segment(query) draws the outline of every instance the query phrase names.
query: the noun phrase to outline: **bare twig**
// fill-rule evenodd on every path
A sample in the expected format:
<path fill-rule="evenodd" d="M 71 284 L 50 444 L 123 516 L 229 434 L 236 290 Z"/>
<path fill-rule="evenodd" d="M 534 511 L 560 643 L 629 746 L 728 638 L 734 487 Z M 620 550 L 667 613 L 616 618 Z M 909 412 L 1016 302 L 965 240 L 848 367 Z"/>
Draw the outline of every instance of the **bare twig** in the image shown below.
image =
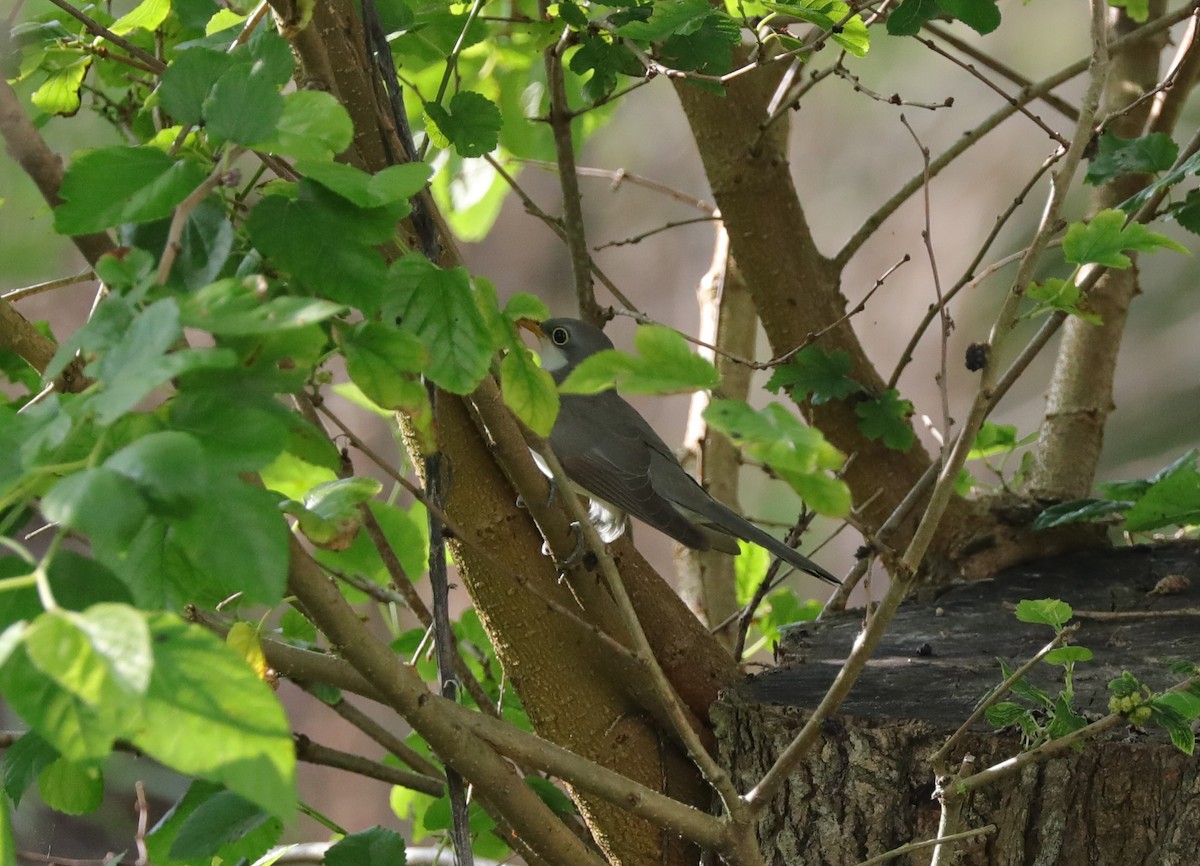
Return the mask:
<path fill-rule="evenodd" d="M 997 829 L 995 825 L 989 824 L 981 827 L 946 836 L 906 844 L 879 855 L 860 862 L 855 866 L 876 866 L 908 853 L 930 847 L 942 845 L 948 845 L 995 833 Z"/>
<path fill-rule="evenodd" d="M 943 294 L 938 266 L 932 241 L 931 210 L 929 179 L 930 151 L 922 143 L 905 117 L 901 115 L 901 122 L 909 132 L 917 146 L 921 155 L 926 179 L 922 185 L 923 199 L 924 226 L 921 233 L 931 268 L 931 273 L 935 297 L 935 305 L 941 322 L 939 346 L 939 370 L 937 381 L 942 410 L 941 459 L 946 460 L 946 443 L 951 434 L 951 420 L 949 402 L 948 363 L 948 345 L 952 322 L 948 313 Z"/>
<path fill-rule="evenodd" d="M 156 277 L 157 281 L 160 285 L 165 284 L 175 261 L 181 249 L 181 240 L 190 214 L 212 191 L 221 186 L 237 182 L 231 178 L 227 165 L 241 152 L 241 148 L 235 148 L 219 158 L 217 167 L 175 209 L 170 225 Z"/>
<path fill-rule="evenodd" d="M 635 245 L 648 238 L 672 229 L 698 223 L 719 221 L 719 217 L 713 216 L 704 216 L 693 218 L 666 222 L 666 223 L 650 230 L 615 241 L 611 241 L 595 246 L 595 251 L 628 245 Z"/>
<path fill-rule="evenodd" d="M 308 763 L 331 767 L 424 793 L 433 797 L 441 797 L 446 792 L 443 783 L 424 774 L 409 771 L 372 761 L 357 754 L 345 752 L 321 745 L 302 734 L 293 734 L 297 760 Z"/>
<path fill-rule="evenodd" d="M 567 30 L 558 42 L 546 48 L 544 58 L 549 94 L 549 109 L 548 120 L 553 137 L 562 195 L 564 233 L 571 258 L 577 304 L 581 318 L 595 325 L 601 325 L 603 321 L 595 296 L 592 280 L 592 262 L 587 243 L 583 217 L 581 196 L 576 172 L 573 137 L 571 128 L 572 114 L 568 103 L 562 59 L 566 44 Z M 539 8 L 544 16 L 548 6 L 547 0 L 541 0 Z"/>
<path fill-rule="evenodd" d="M 0 296 L 0 301 L 13 302 L 51 290 L 90 281 L 95 279 L 95 272 L 90 268 L 86 268 L 76 274 L 68 277 L 64 277 L 10 290 Z"/>

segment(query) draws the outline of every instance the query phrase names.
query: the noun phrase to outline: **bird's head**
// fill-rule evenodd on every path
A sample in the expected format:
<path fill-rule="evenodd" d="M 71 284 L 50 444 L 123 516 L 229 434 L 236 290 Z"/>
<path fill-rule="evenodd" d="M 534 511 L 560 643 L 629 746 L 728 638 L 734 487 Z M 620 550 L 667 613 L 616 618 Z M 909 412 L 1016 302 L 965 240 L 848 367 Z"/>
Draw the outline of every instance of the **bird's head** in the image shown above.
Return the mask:
<path fill-rule="evenodd" d="M 544 369 L 557 378 L 567 374 L 586 358 L 602 350 L 614 348 L 610 339 L 598 328 L 584 321 L 571 318 L 552 318 L 539 323 L 529 319 L 519 319 L 516 324 L 535 334 L 539 340 L 539 351 Z"/>

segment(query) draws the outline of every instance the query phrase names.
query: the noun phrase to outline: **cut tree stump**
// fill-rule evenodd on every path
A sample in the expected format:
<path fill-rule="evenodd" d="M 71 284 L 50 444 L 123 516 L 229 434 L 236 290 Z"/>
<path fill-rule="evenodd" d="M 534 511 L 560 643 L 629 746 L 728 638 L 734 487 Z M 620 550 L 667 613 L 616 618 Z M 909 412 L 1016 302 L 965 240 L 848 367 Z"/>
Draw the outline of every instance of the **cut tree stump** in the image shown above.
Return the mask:
<path fill-rule="evenodd" d="M 1073 641 L 1094 651 L 1095 660 L 1075 667 L 1076 710 L 1093 719 L 1108 713 L 1108 681 L 1127 669 L 1155 691 L 1176 684 L 1169 664 L 1177 659 L 1200 663 L 1200 544 L 1178 544 L 1076 553 L 1012 568 L 988 581 L 953 587 L 934 602 L 905 604 L 838 717 L 827 721 L 821 740 L 790 779 L 759 827 L 767 862 L 773 866 L 849 866 L 909 842 L 935 838 L 939 816 L 929 758 L 1001 678 L 997 657 L 1018 667 L 1054 637 L 1049 627 L 1018 622 L 1013 609 L 1021 599 L 1059 598 L 1073 605 L 1080 628 Z M 1020 772 L 973 794 L 964 811 L 964 830 L 994 823 L 996 833 L 960 847 L 960 863 L 984 866 L 1200 866 L 1200 761 L 1174 748 L 1164 733 L 1121 726 L 1108 736 Z M 742 683 L 712 708 L 723 759 L 744 791 L 749 788 L 797 733 L 838 670 L 861 626 L 863 612 L 857 611 L 789 629 L 780 646 L 781 666 Z M 969 752 L 978 771 L 1020 752 L 1020 737 L 1015 731 L 994 732 L 985 722 L 969 733 L 951 758 L 957 764 Z M 1054 696 L 1062 689 L 1062 667 L 1040 664 L 1028 679 Z M 897 864 L 928 864 L 932 848 L 890 860 Z M 1151 593 L 1162 578 L 1172 578 L 1178 591 L 1172 594 Z"/>

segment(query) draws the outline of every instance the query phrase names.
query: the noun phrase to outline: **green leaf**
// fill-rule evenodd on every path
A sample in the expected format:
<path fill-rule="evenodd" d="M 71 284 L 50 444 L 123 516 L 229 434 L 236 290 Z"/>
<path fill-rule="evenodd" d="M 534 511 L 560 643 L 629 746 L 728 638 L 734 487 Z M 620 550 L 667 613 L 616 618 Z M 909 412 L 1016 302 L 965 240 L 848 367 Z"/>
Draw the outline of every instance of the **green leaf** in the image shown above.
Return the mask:
<path fill-rule="evenodd" d="M 216 792 L 197 806 L 183 821 L 175 835 L 170 850 L 170 858 L 177 860 L 208 859 L 220 854 L 222 858 L 235 862 L 240 858 L 250 859 L 258 857 L 277 841 L 282 831 L 282 822 L 268 811 L 230 790 Z"/>
<path fill-rule="evenodd" d="M 489 329 L 475 301 L 467 271 L 462 268 L 440 269 L 418 254 L 409 254 L 394 263 L 388 273 L 384 318 L 393 320 L 403 329 L 418 337 L 430 352 L 430 362 L 426 371 L 429 378 L 445 390 L 458 394 L 466 394 L 473 390 L 487 373 L 493 350 Z"/>
<path fill-rule="evenodd" d="M 802 349 L 787 363 L 775 368 L 765 387 L 776 394 L 783 387 L 796 399 L 807 399 L 814 405 L 821 405 L 830 401 L 844 398 L 862 391 L 862 387 L 849 376 L 853 364 L 848 352 L 839 349 L 828 354 L 818 346 L 809 346 Z"/>
<path fill-rule="evenodd" d="M 104 791 L 103 776 L 99 767 L 92 763 L 77 762 L 59 758 L 43 769 L 38 776 L 39 792 L 44 803 L 56 811 L 70 815 L 82 815 L 96 810 L 102 804 Z"/>
<path fill-rule="evenodd" d="M 195 502 L 205 496 L 208 477 L 203 449 L 194 436 L 178 431 L 161 431 L 141 438 L 108 458 L 103 466 L 124 476 L 134 483 L 155 511 L 170 516 L 187 516 Z"/>
<path fill-rule="evenodd" d="M 100 231 L 128 222 L 148 222 L 165 217 L 205 179 L 205 172 L 199 166 L 183 160 L 177 161 L 154 147 L 108 147 L 85 152 L 77 157 L 66 172 L 60 190 L 64 203 L 55 208 L 55 231 L 65 235 L 77 235 Z"/>
<path fill-rule="evenodd" d="M 1050 708 L 1054 704 L 1048 694 L 1022 677 L 1012 683 L 1011 689 L 1014 694 L 1041 707 Z M 998 659 L 1003 677 L 1007 681 L 1015 671 L 1002 660 Z"/>
<path fill-rule="evenodd" d="M 1169 170 L 1178 156 L 1178 147 L 1166 133 L 1153 133 L 1136 139 L 1122 139 L 1107 130 L 1100 136 L 1097 155 L 1092 158 L 1087 171 L 1085 182 L 1092 185 L 1101 185 L 1121 175 L 1131 173 L 1154 173 Z"/>
<path fill-rule="evenodd" d="M 152 31 L 160 27 L 166 19 L 170 12 L 171 6 L 170 0 L 143 0 L 134 9 L 122 16 L 113 23 L 109 29 L 115 34 L 123 36 L 137 29 Z"/>
<path fill-rule="evenodd" d="M 1089 661 L 1094 657 L 1092 651 L 1082 646 L 1072 645 L 1059 647 L 1047 653 L 1044 659 L 1048 664 L 1063 665 Z"/>
<path fill-rule="evenodd" d="M 297 171 L 358 206 L 366 208 L 383 206 L 402 201 L 406 201 L 420 192 L 429 180 L 431 170 L 428 165 L 418 162 L 390 166 L 373 175 L 347 164 L 321 160 L 301 160 L 294 165 Z"/>
<path fill-rule="evenodd" d="M 1087 720 L 1077 713 L 1070 704 L 1065 694 L 1060 694 L 1056 700 L 1051 718 L 1046 729 L 1047 734 L 1050 739 L 1057 739 L 1082 728 L 1086 726 Z"/>
<path fill-rule="evenodd" d="M 303 159 L 327 160 L 348 148 L 353 138 L 353 124 L 346 109 L 329 93 L 313 90 L 301 90 L 284 95 L 282 113 L 279 117 L 270 136 L 258 144 L 256 148 L 276 154 Z"/>
<path fill-rule="evenodd" d="M 558 786 L 548 779 L 533 774 L 525 778 L 526 784 L 535 791 L 540 799 L 558 815 L 577 815 L 578 811 L 573 802 Z"/>
<path fill-rule="evenodd" d="M 1167 213 L 1169 218 L 1173 219 L 1183 228 L 1193 234 L 1200 234 L 1200 190 L 1190 189 L 1183 200 L 1168 207 Z"/>
<path fill-rule="evenodd" d="M 541 299 L 534 295 L 522 292 L 516 292 L 508 299 L 504 307 L 503 316 L 512 322 L 524 318 L 540 322 L 550 317 L 549 309 Z"/>
<path fill-rule="evenodd" d="M 216 597 L 198 599 L 213 605 L 232 593 L 241 592 L 247 602 L 274 605 L 282 598 L 287 575 L 289 534 L 274 494 L 238 481 L 222 479 L 211 481 L 207 497 L 197 502 L 195 510 L 185 519 L 173 524 L 171 536 L 173 542 L 197 575 L 206 580 L 208 592 L 215 592 Z"/>
<path fill-rule="evenodd" d="M 4 750 L 2 772 L 4 791 L 13 802 L 14 806 L 18 806 L 24 793 L 43 769 L 59 759 L 59 752 L 35 731 L 26 731 L 14 743 Z"/>
<path fill-rule="evenodd" d="M 900 397 L 897 389 L 889 389 L 880 396 L 863 400 L 855 406 L 855 411 L 860 421 L 859 427 L 863 434 L 871 439 L 881 439 L 888 448 L 900 451 L 909 451 L 916 443 L 916 436 L 908 421 L 914 410 L 913 403 Z"/>
<path fill-rule="evenodd" d="M 42 499 L 42 512 L 47 520 L 84 533 L 94 539 L 103 539 L 117 550 L 123 549 L 140 529 L 147 514 L 147 503 L 135 485 L 127 478 L 109 469 L 95 468 L 84 470 L 61 480 Z"/>
<path fill-rule="evenodd" d="M 1012 451 L 1021 444 L 1017 440 L 1017 429 L 1015 425 L 1003 425 L 985 421 L 976 435 L 972 447 L 967 456 L 967 460 L 974 460 Z"/>
<path fill-rule="evenodd" d="M 81 105 L 80 92 L 85 77 L 91 65 L 93 58 L 87 55 L 81 57 L 71 52 L 72 61 L 57 66 L 51 70 L 47 79 L 30 97 L 32 103 L 45 113 L 63 116 L 72 116 L 77 113 Z"/>
<path fill-rule="evenodd" d="M 480 157 L 494 150 L 498 144 L 498 136 L 503 121 L 499 108 L 482 94 L 473 91 L 463 90 L 455 94 L 446 107 L 436 103 L 426 103 L 425 110 L 427 130 L 433 143 L 442 149 L 451 145 L 463 157 Z"/>
<path fill-rule="evenodd" d="M 195 125 L 201 124 L 206 99 L 219 78 L 235 64 L 234 57 L 224 52 L 201 46 L 196 46 L 180 52 L 162 74 L 158 94 L 161 106 L 178 122 Z"/>
<path fill-rule="evenodd" d="M 9 628 L 0 641 L 11 646 L 11 652 L 0 651 L 0 691 L 9 705 L 64 758 L 80 761 L 97 760 L 110 753 L 114 739 L 127 735 L 138 724 L 140 704 L 135 694 L 125 691 L 84 635 L 59 613 L 44 614 L 27 627 L 21 622 Z M 52 677 L 37 663 L 23 641 L 15 642 L 33 636 L 35 650 L 43 664 L 61 658 L 53 644 L 61 638 L 66 646 L 81 653 L 80 659 L 70 659 L 69 668 Z"/>
<path fill-rule="evenodd" d="M 1016 609 L 1016 616 L 1018 620 L 1023 622 L 1049 625 L 1057 631 L 1069 621 L 1073 614 L 1071 606 L 1065 602 L 1057 599 L 1047 598 L 1048 599 L 1032 600 L 1026 599 L 1019 602 Z"/>
<path fill-rule="evenodd" d="M 907 36 L 916 35 L 924 24 L 942 14 L 943 10 L 938 0 L 904 0 L 890 13 L 887 19 L 886 28 L 889 35 L 898 36 Z"/>
<path fill-rule="evenodd" d="M 250 280 L 227 279 L 211 284 L 182 299 L 180 317 L 182 325 L 222 335 L 250 335 L 304 327 L 341 314 L 346 311 L 346 306 L 319 299 L 287 295 L 267 300 L 262 297 Z"/>
<path fill-rule="evenodd" d="M 734 560 L 737 605 L 744 606 L 750 602 L 765 576 L 773 558 L 771 554 L 757 545 L 739 540 L 738 545 L 740 553 Z"/>
<path fill-rule="evenodd" d="M 1140 681 L 1129 672 L 1125 671 L 1119 676 L 1109 681 L 1108 686 L 1111 693 L 1117 697 L 1132 697 L 1138 695 L 1142 688 Z"/>
<path fill-rule="evenodd" d="M 998 728 L 1007 727 L 1018 723 L 1019 718 L 1029 715 L 1029 710 L 1023 706 L 1013 702 L 1001 701 L 988 708 L 985 713 L 989 723 Z"/>
<path fill-rule="evenodd" d="M 302 530 L 314 543 L 337 550 L 348 547 L 361 525 L 360 505 L 378 495 L 383 486 L 377 480 L 365 478 L 344 478 L 319 484 L 310 490 L 303 500 L 303 509 L 297 513 Z"/>
<path fill-rule="evenodd" d="M 639 353 L 636 357 L 614 350 L 603 350 L 590 356 L 577 366 L 559 386 L 563 394 L 593 394 L 615 387 L 634 394 L 666 394 L 716 388 L 719 384 L 719 373 L 709 361 L 692 352 L 689 343 L 673 329 L 656 325 L 641 325 L 635 335 L 635 346 Z"/>
<path fill-rule="evenodd" d="M 1053 310 L 1076 316 L 1092 324 L 1101 324 L 1102 320 L 1098 314 L 1088 311 L 1083 305 L 1086 301 L 1080 288 L 1071 280 L 1065 280 L 1058 278 L 1048 278 L 1040 283 L 1031 283 L 1026 289 L 1026 296 L 1036 303 L 1028 315 L 1033 316 Z"/>
<path fill-rule="evenodd" d="M 235 356 L 228 349 L 181 349 L 168 353 L 182 334 L 178 307 L 175 299 L 167 298 L 153 304 L 135 318 L 123 341 L 111 346 L 85 370 L 98 379 L 101 386 L 98 391 L 89 395 L 83 405 L 94 414 L 97 423 L 107 426 L 132 409 L 155 389 L 177 376 L 194 369 L 232 367 L 236 362 Z"/>
<path fill-rule="evenodd" d="M 1135 532 L 1151 531 L 1169 525 L 1189 525 L 1200 523 L 1200 476 L 1194 465 L 1184 465 L 1154 483 L 1138 501 L 1126 512 L 1125 527 L 1127 531 Z"/>
<path fill-rule="evenodd" d="M 253 381 L 239 370 L 228 375 L 214 377 L 200 386 L 185 388 L 171 403 L 169 417 L 172 427 L 193 435 L 203 446 L 209 466 L 226 471 L 256 471 L 271 462 L 286 448 L 295 416 L 278 403 L 273 394 L 262 389 L 262 383 Z"/>
<path fill-rule="evenodd" d="M 1124 8 L 1129 19 L 1138 23 L 1145 23 L 1149 17 L 1149 0 L 1109 0 L 1109 5 L 1115 7 Z"/>
<path fill-rule="evenodd" d="M 586 32 L 580 33 L 581 45 L 571 56 L 568 65 L 571 71 L 579 75 L 592 74 L 582 87 L 582 96 L 591 103 L 597 103 L 607 98 L 615 90 L 619 75 L 635 76 L 644 73 L 644 68 L 627 46 L 620 41 L 615 41 L 606 33 L 590 34 Z"/>
<path fill-rule="evenodd" d="M 826 441 L 820 432 L 804 425 L 782 405 L 772 403 L 759 413 L 742 401 L 713 400 L 704 413 L 705 421 L 715 429 L 723 433 L 752 456 L 766 463 L 802 496 L 816 494 L 814 501 L 804 500 L 814 509 L 832 516 L 844 516 L 850 507 L 850 495 L 842 481 L 828 477 L 827 473 L 840 467 L 844 459 L 840 452 Z"/>
<path fill-rule="evenodd" d="M 224 73 L 214 86 L 204 103 L 205 126 L 209 133 L 222 141 L 231 141 L 248 146 L 266 139 L 274 130 L 283 112 L 284 102 L 276 84 L 265 75 L 259 73 L 257 66 L 238 64 Z"/>
<path fill-rule="evenodd" d="M 1089 223 L 1074 223 L 1069 226 L 1063 242 L 1063 253 L 1067 261 L 1074 264 L 1095 263 L 1118 269 L 1129 268 L 1131 261 L 1122 251 L 1152 252 L 1161 247 L 1187 253 L 1187 249 L 1164 235 L 1151 231 L 1140 223 L 1125 224 L 1126 214 L 1117 209 L 1107 209 L 1095 215 Z"/>
<path fill-rule="evenodd" d="M 999 26 L 1001 19 L 1001 14 L 994 0 L 937 0 L 938 4 L 948 14 L 966 24 L 981 35 L 985 35 L 992 32 Z"/>
<path fill-rule="evenodd" d="M 370 829 L 345 836 L 327 850 L 324 861 L 327 866 L 404 866 L 406 859 L 406 849 L 404 839 L 394 831 L 377 826 Z"/>
<path fill-rule="evenodd" d="M 544 437 L 549 435 L 559 410 L 560 402 L 558 391 L 550 374 L 535 363 L 528 351 L 522 347 L 510 350 L 503 359 L 500 366 L 500 378 L 501 390 L 504 401 L 519 419 L 539 435 Z"/>
<path fill-rule="evenodd" d="M 216 195 L 212 195 L 202 201 L 187 215 L 179 240 L 179 249 L 168 278 L 167 285 L 172 288 L 193 291 L 208 285 L 223 271 L 233 248 L 234 229 Z M 122 227 L 121 242 L 146 250 L 161 250 L 166 248 L 171 220 L 164 219 L 154 223 Z"/>
<path fill-rule="evenodd" d="M 1085 498 L 1057 504 L 1042 511 L 1032 524 L 1035 530 L 1043 530 L 1074 523 L 1100 520 L 1113 514 L 1127 511 L 1134 503 L 1127 501 L 1118 501 L 1107 499 Z"/>
<path fill-rule="evenodd" d="M 341 332 L 341 345 L 346 361 L 347 374 L 372 401 L 383 408 L 394 409 L 404 406 L 411 397 L 412 380 L 429 362 L 429 353 L 420 339 L 408 331 L 381 323 L 367 321 Z"/>
<path fill-rule="evenodd" d="M 245 224 L 254 246 L 302 285 L 321 295 L 366 311 L 377 310 L 387 269 L 376 245 L 392 239 L 395 234 L 395 212 L 388 208 L 360 208 L 313 182 L 305 180 L 300 182 L 295 200 L 274 194 L 264 197 L 249 214 Z"/>
<path fill-rule="evenodd" d="M 223 784 L 281 820 L 289 817 L 295 806 L 295 756 L 289 724 L 272 690 L 255 675 L 245 661 L 216 637 L 168 613 L 147 614 L 153 639 L 154 669 L 144 706 L 144 725 L 131 740 L 135 746 L 176 771 Z"/>

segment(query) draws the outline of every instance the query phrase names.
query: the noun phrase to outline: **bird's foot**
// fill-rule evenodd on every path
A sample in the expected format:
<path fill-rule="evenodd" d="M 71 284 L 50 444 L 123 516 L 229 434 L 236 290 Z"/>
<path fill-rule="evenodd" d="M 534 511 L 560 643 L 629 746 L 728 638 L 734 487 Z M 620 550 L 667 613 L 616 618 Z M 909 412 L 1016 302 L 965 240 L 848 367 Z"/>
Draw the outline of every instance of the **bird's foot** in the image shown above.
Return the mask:
<path fill-rule="evenodd" d="M 548 508 L 552 506 L 557 496 L 557 484 L 551 477 L 548 481 L 548 486 L 549 492 L 544 507 Z M 515 501 L 516 507 L 526 511 L 528 507 L 525 500 L 522 495 L 518 495 Z"/>
<path fill-rule="evenodd" d="M 560 579 L 565 579 L 567 572 L 582 560 L 586 561 L 586 554 L 590 553 L 585 546 L 584 536 L 578 522 L 571 522 L 570 527 L 575 536 L 575 547 L 565 560 L 555 560 L 555 567 Z M 541 549 L 542 554 L 554 558 L 554 554 L 548 543 L 544 542 Z"/>

